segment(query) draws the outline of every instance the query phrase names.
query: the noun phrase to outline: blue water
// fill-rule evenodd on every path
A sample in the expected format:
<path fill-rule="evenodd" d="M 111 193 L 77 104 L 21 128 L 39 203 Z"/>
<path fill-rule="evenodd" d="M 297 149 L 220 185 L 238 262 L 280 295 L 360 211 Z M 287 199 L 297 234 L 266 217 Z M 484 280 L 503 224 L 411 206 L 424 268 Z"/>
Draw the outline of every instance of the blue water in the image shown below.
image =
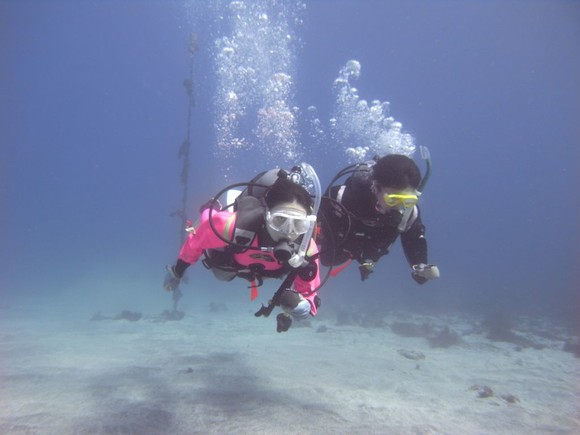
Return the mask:
<path fill-rule="evenodd" d="M 430 147 L 434 172 L 421 200 L 431 262 L 440 266 L 442 278 L 420 287 L 412 281 L 400 247 L 381 260 L 373 277 L 362 285 L 353 267 L 321 290 L 321 297 L 330 304 L 343 300 L 420 310 L 523 313 L 572 320 L 579 309 L 579 241 L 580 203 L 578 189 L 580 86 L 580 3 L 571 1 L 333 1 L 287 2 L 123 1 L 0 1 L 0 7 L 0 286 L 3 305 L 76 302 L 91 310 L 93 300 L 140 304 L 146 302 L 155 313 L 171 303 L 161 287 L 165 264 L 174 262 L 179 245 L 179 221 L 168 215 L 180 207 L 181 196 L 179 147 L 186 137 L 188 100 L 182 82 L 192 76 L 195 105 L 192 111 L 188 209 L 193 220 L 200 205 L 228 183 L 247 180 L 259 171 L 304 160 L 314 166 L 324 186 L 339 169 L 354 161 L 350 147 L 402 147 L 423 166 L 416 147 Z M 335 83 L 350 60 L 361 67 L 342 89 Z M 187 273 L 213 289 L 221 286 L 201 267 Z M 373 116 L 393 117 L 391 124 L 373 124 Z M 196 34 L 197 51 L 188 52 L 191 32 Z M 349 106 L 347 98 L 366 101 L 366 106 Z"/>

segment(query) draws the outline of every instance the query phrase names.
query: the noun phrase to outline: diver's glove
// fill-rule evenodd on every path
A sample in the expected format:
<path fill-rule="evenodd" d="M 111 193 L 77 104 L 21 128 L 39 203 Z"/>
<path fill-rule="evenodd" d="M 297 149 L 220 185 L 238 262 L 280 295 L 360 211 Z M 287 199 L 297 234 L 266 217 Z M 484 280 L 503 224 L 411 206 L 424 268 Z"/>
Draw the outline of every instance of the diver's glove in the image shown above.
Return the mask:
<path fill-rule="evenodd" d="M 361 281 L 363 281 L 367 280 L 374 270 L 374 262 L 370 260 L 367 260 L 359 266 L 360 275 L 361 277 Z"/>
<path fill-rule="evenodd" d="M 419 284 L 423 284 L 430 280 L 435 279 L 440 277 L 440 273 L 438 267 L 434 265 L 420 263 L 412 266 L 412 278 Z"/>
<path fill-rule="evenodd" d="M 163 287 L 168 291 L 173 291 L 177 289 L 180 283 L 181 279 L 175 271 L 175 267 L 171 265 L 166 266 L 167 273 L 164 282 Z"/>
<path fill-rule="evenodd" d="M 284 289 L 279 299 L 280 305 L 284 312 L 290 315 L 295 319 L 304 319 L 308 318 L 310 314 L 311 308 L 309 301 L 305 299 L 302 295 L 295 291 L 290 289 Z"/>
<path fill-rule="evenodd" d="M 292 323 L 292 317 L 288 314 L 284 312 L 285 313 L 279 313 L 276 318 L 277 322 L 277 329 L 276 329 L 278 333 L 285 332 L 289 329 Z"/>

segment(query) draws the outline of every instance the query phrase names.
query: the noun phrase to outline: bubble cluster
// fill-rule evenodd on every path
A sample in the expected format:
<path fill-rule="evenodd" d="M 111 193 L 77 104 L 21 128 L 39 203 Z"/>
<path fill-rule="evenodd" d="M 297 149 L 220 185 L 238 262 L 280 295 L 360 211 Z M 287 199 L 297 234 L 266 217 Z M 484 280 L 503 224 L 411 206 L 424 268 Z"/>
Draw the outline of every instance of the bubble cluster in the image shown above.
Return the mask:
<path fill-rule="evenodd" d="M 373 100 L 370 104 L 365 100 L 360 98 L 357 89 L 351 85 L 351 81 L 360 78 L 361 66 L 357 60 L 349 60 L 341 70 L 334 82 L 335 108 L 334 115 L 330 120 L 330 124 L 333 140 L 344 145 L 346 155 L 351 162 L 357 162 L 370 159 L 376 155 L 384 155 L 392 153 L 411 155 L 415 152 L 414 138 L 408 133 L 403 132 L 402 124 L 389 115 L 389 103 Z"/>
<path fill-rule="evenodd" d="M 298 148 L 298 130 L 296 116 L 297 108 L 291 108 L 289 104 L 292 81 L 291 77 L 287 74 L 283 73 L 275 73 L 268 82 L 264 95 L 264 105 L 258 109 L 257 125 L 255 132 L 260 147 L 262 151 L 279 150 L 286 161 L 291 162 L 295 161 L 299 157 Z"/>
<path fill-rule="evenodd" d="M 218 152 L 222 157 L 233 158 L 242 150 L 256 148 L 276 164 L 282 161 L 293 162 L 301 154 L 295 109 L 292 104 L 293 94 L 293 80 L 296 46 L 299 42 L 293 29 L 301 23 L 300 15 L 304 8 L 301 2 L 280 2 L 273 0 L 253 0 L 249 1 L 231 1 L 222 19 L 228 24 L 228 34 L 215 39 L 214 60 L 217 82 L 214 102 L 216 115 L 215 126 Z"/>
<path fill-rule="evenodd" d="M 225 169 L 235 167 L 237 159 L 247 151 L 252 150 L 260 157 L 256 169 L 272 166 L 292 165 L 304 157 L 309 161 L 342 155 L 351 162 L 360 162 L 378 155 L 393 153 L 412 155 L 415 150 L 414 138 L 390 114 L 389 102 L 362 99 L 353 84 L 361 76 L 361 63 L 351 59 L 342 67 L 333 83 L 334 108 L 330 119 L 319 115 L 314 104 L 303 111 L 294 105 L 296 54 L 301 42 L 296 33 L 301 28 L 305 5 L 301 0 L 188 0 L 191 23 L 210 23 L 212 45 L 211 52 L 215 76 L 215 90 L 213 99 L 215 120 L 216 154 Z M 305 149 L 311 150 L 306 156 Z"/>
<path fill-rule="evenodd" d="M 314 106 L 309 106 L 306 111 L 305 120 L 307 131 L 308 136 L 312 138 L 313 141 L 316 146 L 323 146 L 324 144 L 326 133 L 325 128 L 318 114 L 318 109 Z"/>

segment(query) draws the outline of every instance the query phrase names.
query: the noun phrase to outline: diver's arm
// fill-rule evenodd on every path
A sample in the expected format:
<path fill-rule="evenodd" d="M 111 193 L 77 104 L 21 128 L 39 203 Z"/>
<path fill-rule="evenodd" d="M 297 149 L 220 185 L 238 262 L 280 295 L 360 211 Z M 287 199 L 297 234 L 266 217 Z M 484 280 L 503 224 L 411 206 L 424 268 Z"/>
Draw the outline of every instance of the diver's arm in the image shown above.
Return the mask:
<path fill-rule="evenodd" d="M 417 217 L 409 229 L 401 234 L 401 241 L 405 256 L 410 266 L 421 264 L 428 264 L 427 257 L 427 241 L 425 237 L 425 226 L 421 223 L 420 213 Z"/>
<path fill-rule="evenodd" d="M 406 258 L 412 268 L 411 277 L 419 284 L 423 284 L 430 280 L 435 279 L 440 277 L 440 272 L 437 266 L 432 264 L 428 264 L 427 257 L 427 242 L 425 238 L 425 228 L 418 215 L 416 220 L 407 231 L 401 234 L 401 239 Z"/>
<path fill-rule="evenodd" d="M 178 278 L 182 278 L 186 270 L 190 265 L 191 267 L 191 263 L 186 262 L 179 258 L 173 267 L 173 271 Z"/>
<path fill-rule="evenodd" d="M 195 230 L 195 232 L 189 234 L 180 251 L 176 265 L 176 269 L 180 261 L 189 265 L 195 264 L 206 249 L 218 249 L 226 246 L 226 242 L 222 240 L 216 235 L 209 222 L 209 209 L 205 209 L 202 214 L 199 226 Z M 222 211 L 218 212 L 214 210 L 211 216 L 213 225 L 217 233 L 223 236 L 227 228 L 229 233 L 233 231 L 235 220 L 235 213 L 231 213 L 227 211 Z M 188 267 L 182 264 L 180 267 L 184 270 Z M 225 237 L 230 238 L 231 234 L 226 234 Z"/>
<path fill-rule="evenodd" d="M 212 229 L 209 220 L 209 209 L 205 209 L 202 213 L 200 226 L 194 231 L 190 232 L 180 251 L 177 261 L 173 266 L 167 265 L 166 268 L 167 272 L 165 278 L 163 286 L 167 291 L 174 291 L 178 289 L 181 280 L 187 268 L 196 263 L 199 258 L 205 249 L 220 248 L 226 245 L 226 242 L 220 239 L 216 234 L 225 234 L 229 237 L 234 225 L 230 225 L 235 221 L 236 214 L 225 211 L 212 213 L 212 221 L 214 229 Z"/>

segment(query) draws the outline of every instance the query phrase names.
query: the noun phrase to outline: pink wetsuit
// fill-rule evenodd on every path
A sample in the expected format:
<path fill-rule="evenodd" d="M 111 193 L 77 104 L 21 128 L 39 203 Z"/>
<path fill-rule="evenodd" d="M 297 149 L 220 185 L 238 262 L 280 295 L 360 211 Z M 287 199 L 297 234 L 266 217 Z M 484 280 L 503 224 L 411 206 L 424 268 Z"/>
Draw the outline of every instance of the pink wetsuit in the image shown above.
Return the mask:
<path fill-rule="evenodd" d="M 209 223 L 209 209 L 205 209 L 202 213 L 200 223 L 195 232 L 189 234 L 179 253 L 179 259 L 190 264 L 195 264 L 202 255 L 204 250 L 223 248 L 228 244 L 216 236 Z M 238 254 L 234 254 L 234 258 L 237 263 L 243 266 L 259 263 L 267 270 L 278 270 L 283 266 L 277 261 L 272 253 L 249 249 L 245 252 Z M 236 219 L 236 212 L 214 211 L 211 216 L 214 229 L 227 240 L 232 240 Z M 320 280 L 318 259 L 316 259 L 317 273 L 312 281 L 306 281 L 297 276 L 294 281 L 294 289 L 303 295 L 310 302 L 312 315 L 316 315 L 316 307 L 314 303 L 315 292 L 307 295 L 320 284 Z M 316 243 L 311 239 L 307 255 L 314 255 L 317 251 Z M 254 247 L 260 246 L 256 236 L 250 245 Z"/>

